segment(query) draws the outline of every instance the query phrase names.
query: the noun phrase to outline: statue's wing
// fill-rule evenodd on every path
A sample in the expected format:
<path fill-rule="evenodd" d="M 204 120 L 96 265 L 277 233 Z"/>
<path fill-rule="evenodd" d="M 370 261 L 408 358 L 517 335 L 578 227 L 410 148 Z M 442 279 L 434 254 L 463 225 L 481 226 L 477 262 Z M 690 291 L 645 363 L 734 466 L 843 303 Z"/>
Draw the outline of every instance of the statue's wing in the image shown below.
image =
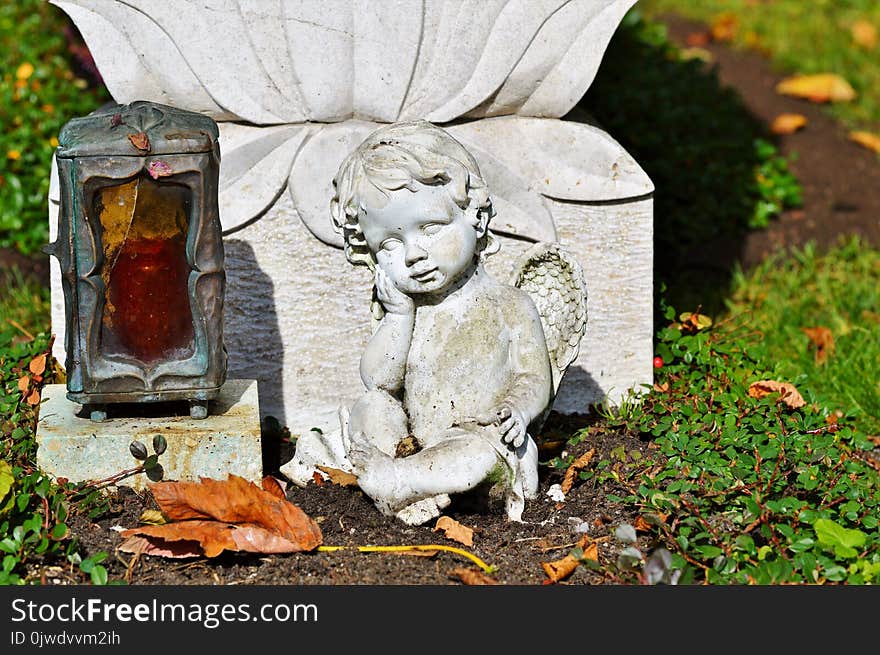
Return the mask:
<path fill-rule="evenodd" d="M 587 290 L 582 268 L 575 258 L 557 243 L 541 242 L 535 244 L 519 258 L 514 267 L 511 284 L 527 292 L 538 308 L 550 357 L 554 395 L 567 368 L 577 356 L 581 340 L 586 330 L 587 316 Z"/>

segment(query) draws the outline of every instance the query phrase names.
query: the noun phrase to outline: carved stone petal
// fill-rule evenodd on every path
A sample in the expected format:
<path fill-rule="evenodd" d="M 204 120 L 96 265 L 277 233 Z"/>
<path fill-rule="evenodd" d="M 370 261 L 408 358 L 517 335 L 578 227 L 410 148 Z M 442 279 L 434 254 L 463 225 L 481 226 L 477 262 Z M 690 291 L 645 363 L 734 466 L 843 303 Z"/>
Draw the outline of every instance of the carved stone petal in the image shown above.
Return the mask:
<path fill-rule="evenodd" d="M 288 0 L 50 0 L 69 14 L 83 35 L 116 102 L 150 100 L 204 113 L 218 121 L 235 120 L 264 125 L 310 121 L 331 122 L 354 118 L 390 122 L 422 117 L 441 123 L 467 115 L 471 117 L 512 114 L 560 117 L 570 110 L 591 83 L 609 38 L 633 0 L 340 0 L 334 3 Z"/>
<path fill-rule="evenodd" d="M 225 233 L 240 227 L 260 215 L 272 205 L 284 189 L 297 152 L 312 129 L 308 124 L 257 127 L 233 123 L 219 123 L 220 133 L 221 162 L 219 184 L 219 202 L 222 227 Z"/>

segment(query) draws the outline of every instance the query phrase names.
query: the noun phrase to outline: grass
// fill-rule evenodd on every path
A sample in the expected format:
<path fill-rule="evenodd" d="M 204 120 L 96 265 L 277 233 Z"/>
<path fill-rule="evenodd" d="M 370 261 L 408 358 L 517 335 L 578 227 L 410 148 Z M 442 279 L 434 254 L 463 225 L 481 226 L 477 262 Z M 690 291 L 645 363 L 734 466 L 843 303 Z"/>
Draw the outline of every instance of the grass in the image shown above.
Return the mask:
<path fill-rule="evenodd" d="M 829 111 L 846 125 L 855 129 L 880 130 L 880 42 L 871 48 L 859 46 L 854 41 L 851 28 L 858 21 L 867 21 L 880 33 L 880 3 L 872 0 L 640 0 L 638 6 L 647 13 L 672 12 L 712 24 L 724 13 L 736 18 L 734 43 L 740 47 L 757 48 L 770 56 L 780 72 L 805 74 L 830 72 L 839 74 L 849 81 L 859 95 L 853 102 L 829 105 Z"/>
<path fill-rule="evenodd" d="M 4 53 L 4 71 L 0 80 L 0 163 L 0 248 L 14 248 L 25 254 L 35 253 L 48 239 L 47 213 L 48 175 L 59 129 L 70 118 L 89 113 L 111 98 L 103 86 L 91 83 L 77 63 L 65 34 L 64 13 L 44 0 L 17 0 L 0 4 L 0 52 Z"/>
<path fill-rule="evenodd" d="M 870 433 L 880 434 L 880 290 L 880 252 L 854 237 L 823 255 L 819 255 L 814 245 L 795 251 L 788 256 L 780 254 L 771 258 L 747 274 L 740 272 L 736 275 L 732 294 L 728 302 L 728 316 L 739 316 L 760 333 L 775 375 L 810 388 L 822 404 L 859 417 L 863 428 Z M 817 327 L 828 328 L 833 338 L 833 350 L 823 357 L 804 330 Z"/>

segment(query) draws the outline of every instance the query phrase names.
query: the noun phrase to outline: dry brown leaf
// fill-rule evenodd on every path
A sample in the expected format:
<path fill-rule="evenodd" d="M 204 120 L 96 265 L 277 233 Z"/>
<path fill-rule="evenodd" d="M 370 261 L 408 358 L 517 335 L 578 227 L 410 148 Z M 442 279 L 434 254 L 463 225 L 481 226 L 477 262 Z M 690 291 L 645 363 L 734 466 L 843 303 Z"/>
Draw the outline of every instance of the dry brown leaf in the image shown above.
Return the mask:
<path fill-rule="evenodd" d="M 698 32 L 692 32 L 688 34 L 685 39 L 686 45 L 690 47 L 704 47 L 709 44 L 712 35 L 707 31 L 700 31 Z"/>
<path fill-rule="evenodd" d="M 265 476 L 260 483 L 263 490 L 282 500 L 286 500 L 285 488 L 278 479 L 271 476 Z"/>
<path fill-rule="evenodd" d="M 450 570 L 450 576 L 458 579 L 463 583 L 467 585 L 496 585 L 498 582 L 478 568 L 474 567 L 470 568 L 458 567 Z"/>
<path fill-rule="evenodd" d="M 653 390 L 657 392 L 664 393 L 669 390 L 670 386 L 668 382 L 661 383 L 663 384 L 654 383 Z"/>
<path fill-rule="evenodd" d="M 779 400 L 785 404 L 789 408 L 796 409 L 807 405 L 795 386 L 789 383 L 767 380 L 751 383 L 748 391 L 748 395 L 753 398 L 759 399 L 773 393 L 780 393 Z"/>
<path fill-rule="evenodd" d="M 141 151 L 148 152 L 151 148 L 148 136 L 142 132 L 128 134 L 128 138 L 134 147 Z"/>
<path fill-rule="evenodd" d="M 318 469 L 326 474 L 332 483 L 344 487 L 357 486 L 358 481 L 356 476 L 352 474 L 342 470 L 330 467 L 321 466 L 317 466 Z"/>
<path fill-rule="evenodd" d="M 808 337 L 815 352 L 814 357 L 816 364 L 821 364 L 825 363 L 834 350 L 834 338 L 831 330 L 825 327 L 820 326 L 816 327 L 802 328 L 802 330 Z"/>
<path fill-rule="evenodd" d="M 634 523 L 634 526 L 637 531 L 642 531 L 644 532 L 651 531 L 653 525 L 643 516 L 638 516 Z M 669 514 L 656 513 L 658 514 L 652 514 L 662 522 L 664 523 Z"/>
<path fill-rule="evenodd" d="M 801 114 L 793 113 L 784 113 L 778 115 L 772 122 L 770 128 L 771 132 L 778 135 L 784 135 L 791 134 L 797 131 L 807 125 L 807 118 Z"/>
<path fill-rule="evenodd" d="M 26 400 L 27 404 L 32 406 L 36 406 L 40 401 L 40 394 L 38 390 L 34 389 L 31 393 Z"/>
<path fill-rule="evenodd" d="M 860 19 L 853 23 L 850 29 L 852 37 L 853 43 L 865 49 L 870 50 L 875 48 L 878 42 L 878 35 L 877 28 L 871 23 L 864 19 Z"/>
<path fill-rule="evenodd" d="M 713 40 L 721 42 L 727 42 L 731 41 L 735 38 L 738 26 L 738 19 L 736 15 L 730 12 L 724 12 L 716 17 L 712 23 L 710 30 Z"/>
<path fill-rule="evenodd" d="M 232 532 L 235 527 L 231 524 L 208 520 L 188 520 L 158 525 L 146 525 L 126 530 L 120 533 L 123 538 L 138 536 L 146 538 L 152 544 L 160 548 L 170 548 L 169 544 L 173 542 L 190 542 L 183 547 L 188 552 L 195 552 L 197 545 L 206 557 L 215 557 L 225 550 L 234 551 L 238 549 L 232 537 Z"/>
<path fill-rule="evenodd" d="M 312 476 L 312 481 L 318 486 L 323 486 L 325 482 L 323 476 L 317 471 L 313 471 Z"/>
<path fill-rule="evenodd" d="M 144 510 L 140 516 L 139 521 L 144 524 L 157 525 L 162 525 L 168 523 L 166 518 L 159 510 Z"/>
<path fill-rule="evenodd" d="M 880 153 L 880 135 L 865 131 L 853 131 L 848 134 L 848 139 L 876 153 Z"/>
<path fill-rule="evenodd" d="M 28 375 L 25 375 L 19 378 L 17 386 L 19 390 L 22 394 L 26 393 L 29 387 L 30 379 Z"/>
<path fill-rule="evenodd" d="M 548 577 L 544 584 L 554 583 L 558 582 L 570 576 L 581 562 L 585 559 L 598 561 L 598 544 L 585 534 L 579 541 L 577 545 L 583 552 L 583 556 L 579 559 L 570 553 L 561 559 L 548 562 L 541 562 L 541 565 Z"/>
<path fill-rule="evenodd" d="M 438 518 L 433 531 L 436 532 L 442 530 L 446 538 L 457 542 L 469 547 L 473 545 L 473 538 L 474 530 L 461 524 L 448 516 L 442 516 Z"/>
<path fill-rule="evenodd" d="M 46 368 L 46 361 L 47 357 L 45 353 L 38 356 L 31 360 L 29 364 L 29 370 L 35 375 L 42 375 Z"/>
<path fill-rule="evenodd" d="M 578 472 L 586 468 L 589 464 L 595 452 L 595 448 L 591 448 L 590 450 L 582 455 L 569 466 L 564 475 L 563 481 L 561 484 L 561 489 L 564 494 L 568 494 L 573 485 Z"/>
<path fill-rule="evenodd" d="M 212 519 L 218 522 L 261 527 L 306 551 L 311 550 L 320 545 L 322 538 L 319 526 L 297 506 L 262 489 L 244 478 L 231 474 L 226 481 L 203 478 L 198 482 L 158 482 L 150 485 L 154 497 L 165 516 L 172 521 L 183 521 L 189 519 Z"/>
<path fill-rule="evenodd" d="M 856 92 L 847 80 L 836 74 L 830 73 L 823 73 L 811 75 L 795 75 L 784 79 L 776 85 L 776 92 L 783 95 L 804 98 L 816 103 L 837 102 L 843 102 L 853 100 L 856 96 Z"/>
<path fill-rule="evenodd" d="M 187 541 L 166 542 L 161 540 L 154 540 L 141 536 L 133 535 L 128 537 L 118 546 L 118 550 L 139 555 L 150 555 L 171 558 L 187 558 L 200 557 L 204 556 L 204 551 L 197 542 Z"/>

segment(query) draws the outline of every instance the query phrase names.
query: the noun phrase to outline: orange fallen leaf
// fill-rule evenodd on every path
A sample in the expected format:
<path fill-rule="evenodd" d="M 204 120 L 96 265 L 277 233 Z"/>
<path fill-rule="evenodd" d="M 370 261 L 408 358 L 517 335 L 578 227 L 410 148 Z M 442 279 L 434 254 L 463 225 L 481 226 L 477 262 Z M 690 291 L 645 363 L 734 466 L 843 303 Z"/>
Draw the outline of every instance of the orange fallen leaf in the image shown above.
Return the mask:
<path fill-rule="evenodd" d="M 661 383 L 663 384 L 654 383 L 653 390 L 657 392 L 664 393 L 669 390 L 670 386 L 668 382 Z"/>
<path fill-rule="evenodd" d="M 443 531 L 445 537 L 449 539 L 470 547 L 473 546 L 473 529 L 467 527 L 447 516 L 440 516 L 433 529 L 434 532 Z"/>
<path fill-rule="evenodd" d="M 231 474 L 226 481 L 203 478 L 198 482 L 161 482 L 150 484 L 153 495 L 163 514 L 170 522 L 164 525 L 144 526 L 127 530 L 122 533 L 122 537 L 141 536 L 164 548 L 168 542 L 189 541 L 198 543 L 206 556 L 213 557 L 225 550 L 234 550 L 264 553 L 310 551 L 322 543 L 322 536 L 318 524 L 295 505 L 241 477 Z"/>
<path fill-rule="evenodd" d="M 585 534 L 579 541 L 576 547 L 582 550 L 582 557 L 578 558 L 574 554 L 570 553 L 561 559 L 549 562 L 541 562 L 541 565 L 549 579 L 544 583 L 556 583 L 569 577 L 583 560 L 589 560 L 598 561 L 598 544 Z"/>
<path fill-rule="evenodd" d="M 32 406 L 36 406 L 40 401 L 40 394 L 38 390 L 34 389 L 31 393 L 26 400 L 27 404 Z"/>
<path fill-rule="evenodd" d="M 574 483 L 575 478 L 579 472 L 588 466 L 595 452 L 594 447 L 582 455 L 569 466 L 564 475 L 563 481 L 561 484 L 561 489 L 564 494 L 568 494 Z"/>
<path fill-rule="evenodd" d="M 816 364 L 822 364 L 826 362 L 828 358 L 834 350 L 834 338 L 830 329 L 821 326 L 815 327 L 802 328 L 802 331 L 808 336 L 811 346 L 815 351 L 814 359 Z"/>
<path fill-rule="evenodd" d="M 712 23 L 710 30 L 712 37 L 715 41 L 724 42 L 732 41 L 736 35 L 738 24 L 738 19 L 736 15 L 731 12 L 724 12 L 716 17 Z"/>
<path fill-rule="evenodd" d="M 271 476 L 265 476 L 260 483 L 263 490 L 282 500 L 286 500 L 286 496 L 284 488 L 279 480 Z"/>
<path fill-rule="evenodd" d="M 170 558 L 187 558 L 200 557 L 204 555 L 204 551 L 197 541 L 174 541 L 154 540 L 141 536 L 133 535 L 128 537 L 118 546 L 118 550 L 139 555 L 149 555 Z"/>
<path fill-rule="evenodd" d="M 853 43 L 865 49 L 870 50 L 876 47 L 878 40 L 878 35 L 877 28 L 871 23 L 864 19 L 860 19 L 853 23 L 850 29 Z"/>
<path fill-rule="evenodd" d="M 777 116 L 770 125 L 770 129 L 773 134 L 782 135 L 792 134 L 807 125 L 807 118 L 801 114 L 791 113 L 784 113 Z"/>
<path fill-rule="evenodd" d="M 128 134 L 128 138 L 134 147 L 142 151 L 149 151 L 151 147 L 148 136 L 142 132 Z"/>
<path fill-rule="evenodd" d="M 26 393 L 29 387 L 30 379 L 28 375 L 25 375 L 19 378 L 17 386 L 19 390 L 22 394 Z"/>
<path fill-rule="evenodd" d="M 358 481 L 356 476 L 352 474 L 342 470 L 334 468 L 322 466 L 318 466 L 317 468 L 328 476 L 332 483 L 344 487 L 357 486 Z"/>
<path fill-rule="evenodd" d="M 877 153 L 880 153 L 880 135 L 865 131 L 853 131 L 849 133 L 848 138 L 852 141 L 860 145 Z"/>
<path fill-rule="evenodd" d="M 687 46 L 692 47 L 703 47 L 709 44 L 712 35 L 707 31 L 700 31 L 698 32 L 692 32 L 687 35 L 685 39 Z"/>
<path fill-rule="evenodd" d="M 780 393 L 779 400 L 789 408 L 796 409 L 806 405 L 804 399 L 793 385 L 789 383 L 769 380 L 763 380 L 751 384 L 748 390 L 748 395 L 753 398 L 759 399 L 773 393 Z"/>
<path fill-rule="evenodd" d="M 46 367 L 46 359 L 47 357 L 45 353 L 44 353 L 31 360 L 29 364 L 29 370 L 35 375 L 41 375 L 45 371 Z"/>
<path fill-rule="evenodd" d="M 856 92 L 847 80 L 836 74 L 830 73 L 822 73 L 811 75 L 796 75 L 785 78 L 776 85 L 776 92 L 780 94 L 785 95 L 804 98 L 816 103 L 837 102 L 843 102 L 853 100 L 856 96 Z"/>
<path fill-rule="evenodd" d="M 486 574 L 478 568 L 470 568 L 458 567 L 450 571 L 450 576 L 457 578 L 466 585 L 495 585 L 499 583 L 490 576 Z"/>
<path fill-rule="evenodd" d="M 664 522 L 668 516 L 668 514 L 657 513 L 652 515 L 654 522 L 650 521 L 643 516 L 638 516 L 634 523 L 634 528 L 638 531 L 647 532 L 651 531 L 652 527 L 657 521 Z"/>
<path fill-rule="evenodd" d="M 312 481 L 318 486 L 322 486 L 325 484 L 324 479 L 318 471 L 314 471 L 312 474 Z"/>

